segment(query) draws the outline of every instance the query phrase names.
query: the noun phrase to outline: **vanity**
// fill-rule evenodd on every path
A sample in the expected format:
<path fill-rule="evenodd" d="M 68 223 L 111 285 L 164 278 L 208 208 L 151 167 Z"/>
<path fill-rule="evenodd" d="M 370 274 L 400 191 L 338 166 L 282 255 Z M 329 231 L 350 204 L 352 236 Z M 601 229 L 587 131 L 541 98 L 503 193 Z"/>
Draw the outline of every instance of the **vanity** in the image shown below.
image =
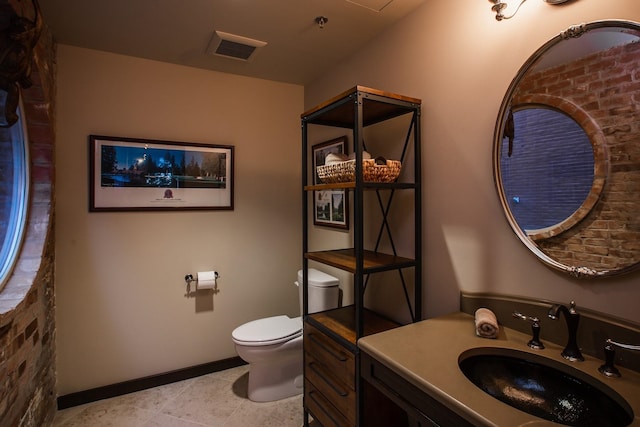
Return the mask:
<path fill-rule="evenodd" d="M 460 312 L 422 321 L 422 272 L 419 132 L 421 100 L 358 87 L 303 114 L 303 231 L 304 273 L 310 260 L 353 273 L 355 304 L 326 313 L 305 313 L 305 417 L 313 416 L 314 425 L 337 426 L 505 426 L 640 426 L 640 326 L 571 304 L 487 294 L 461 295 Z M 640 95 L 637 79 L 637 59 L 640 54 L 640 23 L 612 20 L 573 25 L 536 50 L 520 69 L 503 97 L 494 133 L 493 150 L 494 182 L 507 222 L 524 245 L 544 264 L 577 280 L 607 279 L 640 270 L 640 173 L 637 144 L 640 119 L 635 108 Z M 308 185 L 311 152 L 344 141 L 344 137 L 308 147 L 307 125 L 352 128 L 357 165 L 361 164 L 365 126 L 398 117 L 411 118 L 405 144 L 413 137 L 415 170 L 409 182 L 381 183 L 364 182 Z M 381 189 L 413 191 L 413 201 L 415 245 L 411 259 L 384 256 L 378 247 L 365 252 L 365 194 L 376 194 L 383 211 L 379 239 L 388 229 L 387 210 L 380 200 Z M 310 250 L 308 235 L 311 202 L 305 192 L 353 189 L 354 223 L 353 250 Z M 413 312 L 408 291 L 404 288 L 412 323 L 401 327 L 365 306 L 364 293 L 370 274 L 398 271 L 403 288 L 405 268 L 414 277 Z M 497 339 L 477 337 L 473 315 L 480 306 L 492 309 L 501 325 Z M 364 319 L 375 314 L 376 322 Z M 385 277 L 378 284 L 389 285 Z"/>
<path fill-rule="evenodd" d="M 411 324 L 392 330 L 361 338 L 358 343 L 362 353 L 361 376 L 406 412 L 410 426 L 545 426 L 560 425 L 516 409 L 498 400 L 474 385 L 463 373 L 459 366 L 459 357 L 466 352 L 497 348 L 501 351 L 516 351 L 543 357 L 552 364 L 561 364 L 576 369 L 583 375 L 594 379 L 612 390 L 626 402 L 633 415 L 630 426 L 640 426 L 640 373 L 619 367 L 622 376 L 618 378 L 607 378 L 599 373 L 598 368 L 603 364 L 603 360 L 586 355 L 583 362 L 569 362 L 560 355 L 564 347 L 546 341 L 544 350 L 534 350 L 526 346 L 532 335 L 502 326 L 496 339 L 479 338 L 475 333 L 474 317 L 468 313 L 459 312 Z"/>
<path fill-rule="evenodd" d="M 503 99 L 495 129 L 493 146 L 494 180 L 507 221 L 523 244 L 546 265 L 579 280 L 608 278 L 640 269 L 640 199 L 637 192 L 640 182 L 637 152 L 638 113 L 634 107 L 640 93 L 637 85 L 626 84 L 637 78 L 637 59 L 640 52 L 640 23 L 612 20 L 573 25 L 539 48 L 520 69 Z M 403 411 L 403 415 L 388 426 L 528 426 L 572 425 L 581 427 L 640 426 L 640 326 L 571 304 L 483 294 L 465 295 L 463 291 L 459 312 L 419 322 L 360 338 L 356 343 L 361 355 L 359 377 Z M 501 326 L 496 340 L 477 337 L 473 313 L 482 306 L 493 310 Z M 364 413 L 377 407 L 365 401 Z M 541 330 L 543 346 L 536 340 Z"/>

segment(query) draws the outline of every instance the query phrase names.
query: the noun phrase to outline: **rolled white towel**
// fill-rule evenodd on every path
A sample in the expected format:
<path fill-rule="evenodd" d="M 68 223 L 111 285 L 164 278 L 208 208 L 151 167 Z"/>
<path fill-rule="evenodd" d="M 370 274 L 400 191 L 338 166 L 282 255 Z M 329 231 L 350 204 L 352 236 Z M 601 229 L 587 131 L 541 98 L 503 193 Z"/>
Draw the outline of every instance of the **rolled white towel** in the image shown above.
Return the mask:
<path fill-rule="evenodd" d="M 325 165 L 335 164 L 336 163 L 341 163 L 345 161 L 349 160 L 348 156 L 344 154 L 340 153 L 329 153 L 325 158 Z"/>
<path fill-rule="evenodd" d="M 365 151 L 363 151 L 362 156 L 363 160 L 366 160 L 371 159 L 371 155 L 369 152 Z M 348 156 L 349 161 L 350 160 L 355 160 L 356 155 L 355 151 Z"/>
<path fill-rule="evenodd" d="M 486 308 L 478 308 L 475 313 L 475 323 L 476 335 L 480 337 L 493 339 L 497 338 L 499 331 L 499 325 L 496 318 L 495 314 L 490 310 Z"/>

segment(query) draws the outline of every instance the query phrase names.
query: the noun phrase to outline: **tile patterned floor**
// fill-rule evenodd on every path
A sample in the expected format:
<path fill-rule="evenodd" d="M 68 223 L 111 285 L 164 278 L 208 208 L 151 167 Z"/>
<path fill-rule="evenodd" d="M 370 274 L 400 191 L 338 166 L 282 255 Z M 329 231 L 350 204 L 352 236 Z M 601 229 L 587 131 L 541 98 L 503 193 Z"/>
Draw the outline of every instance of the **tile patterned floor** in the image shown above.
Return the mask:
<path fill-rule="evenodd" d="M 276 402 L 256 403 L 249 400 L 247 396 L 248 365 L 239 367 L 151 389 L 86 404 L 58 411 L 54 423 L 54 427 L 200 427 L 300 427 L 303 423 L 302 394 Z"/>

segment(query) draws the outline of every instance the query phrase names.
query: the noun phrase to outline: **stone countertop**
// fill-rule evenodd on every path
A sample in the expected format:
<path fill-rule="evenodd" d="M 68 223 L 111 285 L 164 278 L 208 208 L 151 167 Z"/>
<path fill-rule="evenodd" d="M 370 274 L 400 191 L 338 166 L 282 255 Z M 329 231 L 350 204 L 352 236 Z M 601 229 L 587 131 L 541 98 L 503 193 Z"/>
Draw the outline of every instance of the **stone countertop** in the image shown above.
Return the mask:
<path fill-rule="evenodd" d="M 358 342 L 359 347 L 371 356 L 391 369 L 397 374 L 475 425 L 480 426 L 555 426 L 559 425 L 528 414 L 499 401 L 475 386 L 467 379 L 458 366 L 458 356 L 466 350 L 482 347 L 497 347 L 517 350 L 543 356 L 584 372 L 610 387 L 622 396 L 633 409 L 634 419 L 631 426 L 640 426 L 640 374 L 618 366 L 622 376 L 618 378 L 608 378 L 598 373 L 598 368 L 604 361 L 585 355 L 585 362 L 568 362 L 560 354 L 563 347 L 544 341 L 545 350 L 531 350 L 526 343 L 531 339 L 529 335 L 501 326 L 499 336 L 495 339 L 487 339 L 476 336 L 473 316 L 463 313 L 455 313 L 423 321 L 362 338 Z M 563 323 L 553 327 L 566 327 Z"/>

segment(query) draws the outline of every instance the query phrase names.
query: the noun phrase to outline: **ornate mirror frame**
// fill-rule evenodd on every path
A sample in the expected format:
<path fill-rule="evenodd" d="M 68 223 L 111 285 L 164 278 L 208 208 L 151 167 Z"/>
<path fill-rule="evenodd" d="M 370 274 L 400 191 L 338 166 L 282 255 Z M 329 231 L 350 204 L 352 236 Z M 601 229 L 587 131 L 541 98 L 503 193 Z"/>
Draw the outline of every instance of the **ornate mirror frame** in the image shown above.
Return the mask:
<path fill-rule="evenodd" d="M 627 179 L 619 174 L 629 173 L 640 174 L 640 102 L 636 101 L 630 105 L 599 107 L 594 111 L 589 105 L 589 101 L 599 101 L 604 90 L 622 92 L 618 86 L 612 88 L 598 87 L 586 81 L 579 81 L 569 70 L 561 68 L 569 63 L 551 66 L 547 69 L 556 71 L 555 81 L 548 84 L 559 90 L 532 88 L 533 76 L 543 68 L 536 70 L 536 66 L 556 53 L 560 44 L 571 42 L 593 31 L 607 29 L 635 35 L 639 40 L 618 47 L 637 62 L 640 57 L 640 23 L 620 20 L 607 20 L 572 26 L 544 44 L 522 66 L 509 86 L 501 105 L 494 134 L 493 159 L 494 178 L 499 198 L 510 226 L 522 242 L 546 265 L 579 278 L 608 277 L 630 272 L 640 267 L 640 179 L 635 176 L 627 190 L 635 202 L 627 203 L 626 207 L 612 206 L 617 193 L 618 181 Z M 538 107 L 551 109 L 564 113 L 577 122 L 587 135 L 592 145 L 594 161 L 593 181 L 588 196 L 574 213 L 556 225 L 528 234 L 517 224 L 502 182 L 501 158 L 506 138 L 513 142 L 514 133 L 512 112 L 521 109 Z M 612 209 L 622 212 L 623 220 L 608 230 L 595 230 L 610 219 L 607 215 Z M 640 72 L 636 69 L 631 76 L 636 100 L 640 99 Z M 566 94 L 565 87 L 579 88 L 583 91 L 584 103 Z M 613 120 L 619 115 L 630 118 L 632 125 L 618 123 Z M 626 147 L 612 141 L 625 132 Z M 598 59 L 601 65 L 607 60 L 606 56 Z M 591 247 L 588 243 L 597 241 L 598 247 Z M 614 73 L 611 68 L 602 68 L 608 73 Z M 626 164 L 619 159 L 626 156 Z M 635 147 L 629 152 L 629 145 Z"/>

